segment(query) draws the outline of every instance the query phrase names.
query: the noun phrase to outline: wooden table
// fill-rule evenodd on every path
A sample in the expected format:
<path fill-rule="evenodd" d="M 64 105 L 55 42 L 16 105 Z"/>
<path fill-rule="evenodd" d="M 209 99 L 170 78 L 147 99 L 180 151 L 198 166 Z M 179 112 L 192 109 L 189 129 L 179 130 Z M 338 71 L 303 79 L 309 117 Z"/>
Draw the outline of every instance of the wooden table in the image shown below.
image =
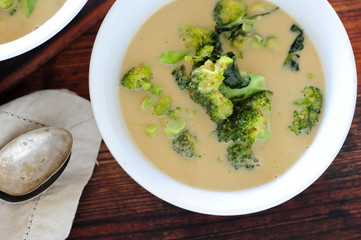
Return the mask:
<path fill-rule="evenodd" d="M 83 192 L 70 234 L 69 239 L 361 239 L 361 109 L 357 108 L 349 134 L 342 149 L 328 170 L 309 188 L 297 196 L 281 205 L 265 211 L 244 216 L 224 217 L 204 215 L 187 211 L 171 205 L 155 197 L 132 180 L 116 162 L 104 143 L 102 143 L 98 158 L 99 165 L 95 167 L 93 175 Z M 0 96 L 0 104 L 37 90 L 66 88 L 89 100 L 88 83 L 88 69 L 92 46 L 102 18 L 115 0 L 89 0 L 87 11 L 73 22 L 70 28 L 59 35 L 60 40 L 66 37 L 67 41 L 58 40 L 33 56 L 23 58 L 19 61 L 28 60 L 27 65 L 13 69 L 7 67 L 8 62 L 0 62 L 0 76 L 5 76 L 18 85 Z M 345 26 L 350 37 L 355 54 L 357 65 L 361 67 L 361 0 L 329 0 L 339 15 Z M 358 105 L 361 100 L 358 94 Z M 93 7 L 99 4 L 99 8 Z"/>

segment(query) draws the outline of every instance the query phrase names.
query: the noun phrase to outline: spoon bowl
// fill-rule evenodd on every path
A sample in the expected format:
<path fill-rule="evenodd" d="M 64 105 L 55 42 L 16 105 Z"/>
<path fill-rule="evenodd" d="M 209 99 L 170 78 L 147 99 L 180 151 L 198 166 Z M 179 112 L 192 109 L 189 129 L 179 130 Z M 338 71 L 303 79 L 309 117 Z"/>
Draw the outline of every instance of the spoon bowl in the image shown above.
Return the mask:
<path fill-rule="evenodd" d="M 31 199 L 48 189 L 58 178 L 64 170 L 69 162 L 73 140 L 70 132 L 62 128 L 50 127 L 44 127 L 26 133 L 16 138 L 3 147 L 0 151 L 0 198 L 9 202 L 21 202 Z"/>

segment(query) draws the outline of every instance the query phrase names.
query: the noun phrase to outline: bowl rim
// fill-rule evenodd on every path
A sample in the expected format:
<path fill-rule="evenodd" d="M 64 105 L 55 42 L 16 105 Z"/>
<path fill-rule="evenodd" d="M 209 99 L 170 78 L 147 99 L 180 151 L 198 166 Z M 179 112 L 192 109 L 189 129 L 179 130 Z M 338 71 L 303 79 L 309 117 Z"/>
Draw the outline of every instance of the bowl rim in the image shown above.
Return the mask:
<path fill-rule="evenodd" d="M 95 41 L 91 57 L 89 73 L 89 86 L 91 103 L 97 125 L 107 147 L 121 167 L 140 185 L 153 194 L 163 200 L 178 207 L 199 213 L 226 216 L 247 214 L 262 211 L 281 204 L 299 194 L 319 178 L 332 162 L 341 148 L 349 131 L 355 110 L 357 93 L 357 81 L 356 66 L 352 48 L 344 26 L 328 1 L 298 0 L 271 0 L 292 16 L 305 30 L 318 50 L 323 67 L 326 81 L 325 107 L 324 116 L 314 141 L 305 153 L 291 168 L 278 178 L 266 184 L 254 188 L 229 192 L 221 192 L 199 189 L 185 185 L 167 176 L 146 160 L 131 138 L 122 119 L 119 101 L 117 97 L 120 69 L 122 58 L 131 39 L 145 20 L 161 7 L 174 0 L 155 0 L 151 3 L 143 0 L 133 0 L 131 1 L 116 1 L 104 20 L 100 28 Z M 137 24 L 132 27 L 122 24 L 125 15 L 128 23 L 133 21 Z M 303 10 L 308 10 L 307 16 L 315 16 L 304 18 L 299 6 L 304 6 Z M 130 16 L 125 14 L 135 8 L 139 10 Z M 338 126 L 331 134 L 328 130 L 335 127 L 337 122 Z M 319 17 L 328 21 L 314 21 Z M 333 30 L 329 31 L 328 24 L 333 25 Z M 342 76 L 343 82 L 335 81 Z M 313 163 L 314 169 L 309 169 L 309 165 Z M 127 140 L 121 140 L 119 136 L 123 137 Z M 117 24 L 117 29 L 111 27 Z M 119 45 L 119 38 L 123 43 Z M 302 169 L 307 169 L 306 174 Z M 143 5 L 141 9 L 136 7 Z M 115 48 L 113 44 L 118 44 Z M 330 56 L 335 58 L 326 58 Z"/>
<path fill-rule="evenodd" d="M 87 2 L 87 0 L 67 0 L 61 8 L 48 20 L 37 29 L 22 37 L 7 43 L 0 44 L 0 61 L 6 60 L 20 55 L 33 49 L 37 47 L 45 42 L 51 38 L 59 32 L 77 15 Z"/>

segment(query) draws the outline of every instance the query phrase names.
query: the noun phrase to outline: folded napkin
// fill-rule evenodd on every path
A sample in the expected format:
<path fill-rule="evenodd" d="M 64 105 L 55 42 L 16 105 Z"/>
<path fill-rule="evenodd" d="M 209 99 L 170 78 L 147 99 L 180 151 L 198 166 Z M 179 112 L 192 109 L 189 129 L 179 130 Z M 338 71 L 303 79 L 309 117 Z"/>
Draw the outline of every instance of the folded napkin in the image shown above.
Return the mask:
<path fill-rule="evenodd" d="M 89 101 L 78 96 L 66 90 L 43 90 L 17 99 L 0 107 L 0 148 L 15 137 L 31 130 L 45 126 L 61 127 L 70 131 L 73 137 L 73 145 L 71 159 L 61 176 L 49 189 L 39 196 L 27 202 L 14 204 L 0 201 L 0 239 L 17 240 L 65 239 L 69 234 L 82 191 L 92 174 L 101 142 L 101 138 L 96 126 Z"/>

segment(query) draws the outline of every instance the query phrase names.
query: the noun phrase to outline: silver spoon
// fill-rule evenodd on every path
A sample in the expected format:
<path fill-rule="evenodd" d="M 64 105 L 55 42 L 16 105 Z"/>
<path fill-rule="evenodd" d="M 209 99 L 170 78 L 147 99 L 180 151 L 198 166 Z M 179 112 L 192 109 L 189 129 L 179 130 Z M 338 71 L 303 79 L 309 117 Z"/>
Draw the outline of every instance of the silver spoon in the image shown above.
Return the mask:
<path fill-rule="evenodd" d="M 51 186 L 61 174 L 64 170 L 70 159 L 72 145 L 73 141 L 72 136 L 69 131 L 61 128 L 51 127 L 44 127 L 26 133 L 16 138 L 4 146 L 0 151 L 0 199 L 13 203 L 26 201 L 35 197 L 43 192 Z"/>

